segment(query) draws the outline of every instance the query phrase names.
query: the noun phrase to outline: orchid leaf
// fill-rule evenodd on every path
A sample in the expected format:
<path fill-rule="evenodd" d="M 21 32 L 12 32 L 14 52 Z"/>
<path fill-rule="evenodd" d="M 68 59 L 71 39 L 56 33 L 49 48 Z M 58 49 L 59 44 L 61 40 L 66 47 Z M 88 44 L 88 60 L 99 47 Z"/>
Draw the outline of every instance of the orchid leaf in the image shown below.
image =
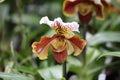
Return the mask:
<path fill-rule="evenodd" d="M 69 56 L 67 60 L 68 63 L 75 66 L 82 66 L 82 64 L 79 59 L 78 59 L 75 57 Z"/>
<path fill-rule="evenodd" d="M 0 3 L 4 2 L 6 0 L 0 0 Z"/>
<path fill-rule="evenodd" d="M 101 53 L 101 51 L 97 48 L 88 48 L 87 53 L 87 57 L 86 58 L 87 64 L 90 64 L 96 60 L 97 58 Z"/>
<path fill-rule="evenodd" d="M 21 18 L 23 24 L 33 25 L 38 26 L 40 26 L 39 22 L 40 18 L 40 17 L 36 15 L 32 16 L 34 15 L 23 14 Z M 12 20 L 13 22 L 18 24 L 19 22 L 19 18 L 17 14 L 13 14 L 12 16 Z M 8 17 L 9 20 L 11 17 Z"/>
<path fill-rule="evenodd" d="M 1 78 L 9 80 L 34 80 L 33 77 L 29 76 L 29 77 L 21 74 L 17 74 L 9 73 L 0 72 L 0 78 Z"/>
<path fill-rule="evenodd" d="M 88 41 L 88 45 L 95 45 L 108 42 L 120 42 L 120 32 L 102 32 L 100 33 L 99 33 L 95 35 Z"/>
<path fill-rule="evenodd" d="M 52 67 L 41 69 L 38 71 L 41 76 L 44 80 L 61 80 L 62 78 L 62 66 L 55 66 L 53 67 Z"/>
<path fill-rule="evenodd" d="M 102 54 L 97 58 L 99 59 L 103 57 L 113 56 L 118 57 L 120 57 L 120 51 L 116 52 L 118 51 L 114 52 L 107 52 Z"/>
<path fill-rule="evenodd" d="M 119 9 L 120 9 L 120 3 L 118 2 L 116 1 L 118 0 L 111 0 L 113 5 Z"/>

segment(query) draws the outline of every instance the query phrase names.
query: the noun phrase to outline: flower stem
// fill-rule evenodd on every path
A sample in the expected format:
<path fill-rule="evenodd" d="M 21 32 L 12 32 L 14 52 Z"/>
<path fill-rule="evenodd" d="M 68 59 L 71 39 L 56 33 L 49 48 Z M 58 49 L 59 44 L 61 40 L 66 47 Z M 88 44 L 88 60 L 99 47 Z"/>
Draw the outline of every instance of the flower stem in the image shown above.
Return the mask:
<path fill-rule="evenodd" d="M 87 24 L 85 22 L 83 25 L 83 37 L 85 41 L 86 39 L 87 28 Z M 86 64 L 86 46 L 83 51 L 83 61 L 85 67 Z"/>
<path fill-rule="evenodd" d="M 22 24 L 21 15 L 21 0 L 16 0 L 17 14 L 18 12 L 19 22 L 19 26 L 23 25 Z"/>
<path fill-rule="evenodd" d="M 65 79 L 66 80 L 67 80 L 67 76 L 66 69 L 66 60 L 63 64 L 63 76 Z"/>

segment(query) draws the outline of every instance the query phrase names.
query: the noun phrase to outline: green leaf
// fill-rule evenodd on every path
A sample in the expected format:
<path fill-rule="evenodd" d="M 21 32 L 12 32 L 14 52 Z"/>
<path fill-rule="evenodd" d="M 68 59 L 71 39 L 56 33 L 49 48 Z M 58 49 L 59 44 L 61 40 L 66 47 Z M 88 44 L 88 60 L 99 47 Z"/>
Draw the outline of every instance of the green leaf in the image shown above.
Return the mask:
<path fill-rule="evenodd" d="M 103 32 L 99 33 L 95 35 L 90 39 L 89 38 L 88 45 L 94 45 L 103 43 L 108 42 L 120 42 L 120 32 Z"/>
<path fill-rule="evenodd" d="M 88 47 L 86 60 L 88 65 L 89 64 L 90 64 L 96 60 L 97 58 L 101 53 L 101 51 L 97 48 L 96 48 L 92 47 L 94 48 L 90 47 L 91 48 Z"/>
<path fill-rule="evenodd" d="M 33 77 L 29 76 L 30 77 L 26 76 L 22 75 L 23 74 L 18 74 L 8 73 L 0 72 L 0 78 L 11 80 L 34 80 Z"/>
<path fill-rule="evenodd" d="M 62 66 L 58 66 L 60 65 L 52 67 L 41 69 L 38 71 L 40 75 L 41 75 L 44 80 L 61 80 L 62 78 Z"/>
<path fill-rule="evenodd" d="M 21 19 L 21 20 L 23 24 L 27 24 L 31 25 L 40 26 L 39 22 L 40 18 L 39 16 L 35 15 L 22 14 Z M 19 16 L 17 14 L 13 14 L 11 17 L 13 22 L 18 24 L 19 22 Z M 10 19 L 9 15 L 8 18 L 9 19 Z"/>
<path fill-rule="evenodd" d="M 24 66 L 18 66 L 20 67 L 16 67 L 18 71 L 20 71 L 24 73 L 28 73 L 34 75 L 37 73 L 37 72 L 33 70 L 33 67 L 32 69 L 30 65 L 30 67 L 26 66 L 28 67 Z"/>
<path fill-rule="evenodd" d="M 12 62 L 11 60 L 10 63 L 9 61 L 5 67 L 5 72 L 10 73 L 14 64 L 13 60 Z"/>
<path fill-rule="evenodd" d="M 0 33 L 2 33 L 2 26 L 3 22 L 6 18 L 7 14 L 8 16 L 9 6 L 4 4 L 0 4 Z M 0 3 L 3 1 L 5 0 L 0 0 Z"/>
<path fill-rule="evenodd" d="M 113 16 L 112 23 L 111 21 L 110 28 L 108 28 L 112 31 L 116 29 L 118 26 L 119 28 L 120 22 L 120 16 L 115 16 L 117 15 Z M 118 32 L 120 29 L 117 29 Z"/>
<path fill-rule="evenodd" d="M 82 63 L 80 62 L 81 61 L 76 58 L 71 56 L 68 56 L 67 61 L 69 64 L 76 66 L 82 66 Z"/>
<path fill-rule="evenodd" d="M 104 21 L 102 24 L 101 29 L 100 27 L 99 31 L 105 31 L 109 25 L 110 25 L 112 21 L 110 20 L 106 20 L 108 21 Z"/>
<path fill-rule="evenodd" d="M 4 2 L 6 0 L 0 0 L 0 3 Z"/>
<path fill-rule="evenodd" d="M 120 51 L 116 52 L 107 52 L 102 54 L 97 58 L 99 59 L 103 57 L 112 56 L 120 57 Z"/>
<path fill-rule="evenodd" d="M 81 73 L 81 72 L 83 68 L 83 64 L 80 60 L 75 57 L 71 56 L 68 56 L 67 61 L 68 65 L 67 63 L 67 67 L 68 71 L 69 71 L 73 72 L 77 74 Z"/>
<path fill-rule="evenodd" d="M 119 9 L 120 9 L 120 3 L 116 0 L 112 0 L 112 4 Z"/>

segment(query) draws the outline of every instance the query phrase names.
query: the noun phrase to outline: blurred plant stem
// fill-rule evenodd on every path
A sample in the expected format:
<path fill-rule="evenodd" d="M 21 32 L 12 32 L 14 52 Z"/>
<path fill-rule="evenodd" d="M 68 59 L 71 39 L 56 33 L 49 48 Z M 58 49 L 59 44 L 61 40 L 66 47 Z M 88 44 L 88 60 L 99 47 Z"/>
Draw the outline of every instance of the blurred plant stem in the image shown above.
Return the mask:
<path fill-rule="evenodd" d="M 20 62 L 19 65 L 23 65 L 23 64 L 28 62 L 28 61 L 32 62 L 32 58 L 33 57 L 29 56 L 27 57 Z"/>
<path fill-rule="evenodd" d="M 86 39 L 87 28 L 88 24 L 86 23 L 85 23 L 83 25 L 83 37 L 85 41 Z M 83 51 L 83 63 L 85 67 L 86 64 L 86 46 Z"/>
<path fill-rule="evenodd" d="M 22 24 L 21 17 L 21 0 L 16 0 L 17 14 L 18 12 L 19 22 L 19 26 L 23 25 Z"/>
<path fill-rule="evenodd" d="M 96 16 L 93 16 L 92 21 L 92 34 L 95 34 L 96 22 Z"/>
<path fill-rule="evenodd" d="M 14 50 L 13 45 L 13 41 L 11 41 L 10 44 L 11 51 L 13 59 L 13 60 L 16 68 L 17 63 L 17 59 L 16 59 Z"/>
<path fill-rule="evenodd" d="M 63 76 L 65 79 L 66 80 L 67 80 L 67 76 L 66 67 L 66 61 L 62 64 L 63 66 Z"/>
<path fill-rule="evenodd" d="M 3 59 L 0 60 L 3 62 L 4 62 L 4 56 L 5 56 L 4 51 L 4 43 L 5 31 L 5 17 L 3 15 L 2 20 L 2 29 L 1 42 L 1 46 L 0 44 L 1 48 L 1 54 L 2 52 L 1 58 L 3 58 Z"/>
<path fill-rule="evenodd" d="M 21 9 L 21 0 L 16 0 L 17 14 L 18 12 L 19 23 L 18 24 L 21 29 L 21 34 L 22 38 L 21 45 L 21 49 L 24 49 L 25 48 L 26 38 L 25 32 L 25 28 L 22 23 L 22 19 L 20 18 L 22 18 Z"/>

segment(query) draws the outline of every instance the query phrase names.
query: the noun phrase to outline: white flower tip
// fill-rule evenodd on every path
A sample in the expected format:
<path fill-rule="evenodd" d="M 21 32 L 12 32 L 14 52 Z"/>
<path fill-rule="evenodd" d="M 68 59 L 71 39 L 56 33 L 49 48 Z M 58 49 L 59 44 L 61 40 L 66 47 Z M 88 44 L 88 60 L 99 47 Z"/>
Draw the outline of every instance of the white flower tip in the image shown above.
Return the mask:
<path fill-rule="evenodd" d="M 77 22 L 65 23 L 64 23 L 60 17 L 59 17 L 55 19 L 53 20 L 55 21 L 50 21 L 47 16 L 43 17 L 42 17 L 40 21 L 40 24 L 46 24 L 50 26 L 52 28 L 57 27 L 55 26 L 60 26 L 62 28 L 63 27 L 64 28 L 68 28 L 72 31 L 80 32 L 79 31 L 79 24 Z"/>
<path fill-rule="evenodd" d="M 68 1 L 74 2 L 76 0 L 70 0 Z"/>
<path fill-rule="evenodd" d="M 40 21 L 40 24 L 47 24 L 49 20 L 47 16 L 43 17 L 42 17 Z"/>
<path fill-rule="evenodd" d="M 59 17 L 55 19 L 54 20 L 53 22 L 54 26 L 62 25 L 63 23 L 62 19 Z"/>
<path fill-rule="evenodd" d="M 54 21 L 62 22 L 62 20 L 59 16 L 58 18 L 54 19 Z"/>
<path fill-rule="evenodd" d="M 77 22 L 73 22 L 71 23 L 72 27 L 72 31 L 80 32 L 79 29 L 79 24 Z"/>

